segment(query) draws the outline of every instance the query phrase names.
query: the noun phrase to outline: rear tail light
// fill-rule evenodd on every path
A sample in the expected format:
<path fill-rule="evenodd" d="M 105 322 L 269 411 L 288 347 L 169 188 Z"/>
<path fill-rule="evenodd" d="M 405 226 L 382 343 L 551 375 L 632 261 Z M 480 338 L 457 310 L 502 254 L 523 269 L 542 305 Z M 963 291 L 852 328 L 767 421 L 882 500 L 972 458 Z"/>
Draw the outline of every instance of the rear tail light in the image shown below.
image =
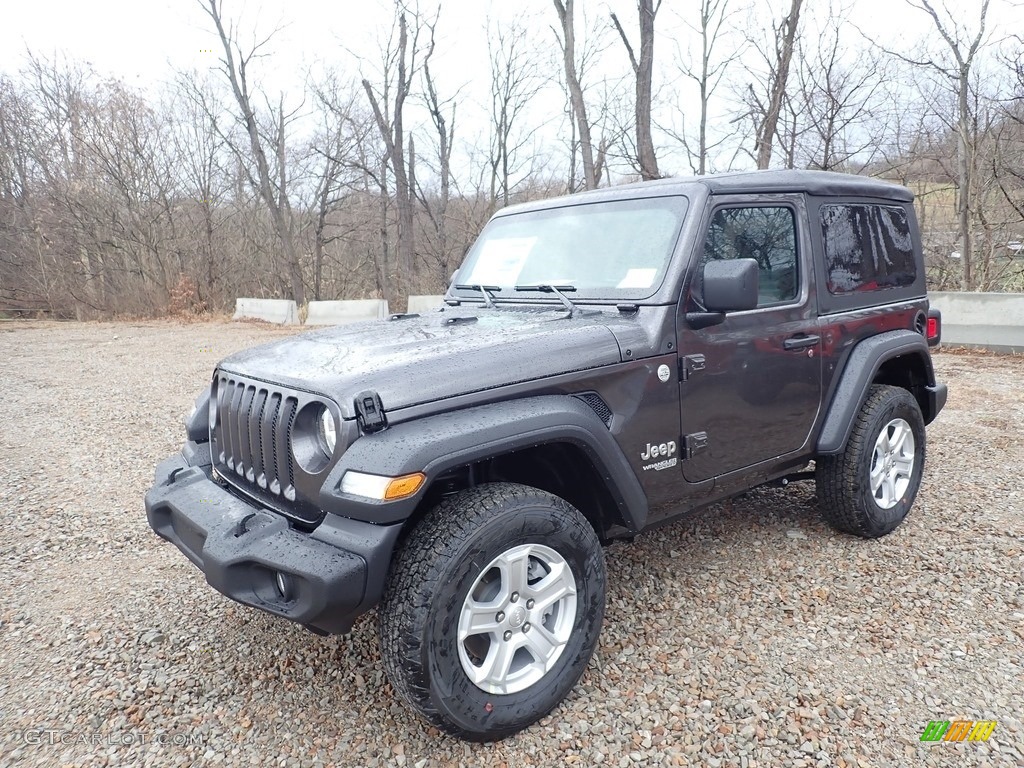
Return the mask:
<path fill-rule="evenodd" d="M 926 338 L 929 346 L 935 346 L 939 344 L 941 337 L 941 312 L 936 309 L 930 309 L 928 313 L 926 329 Z"/>

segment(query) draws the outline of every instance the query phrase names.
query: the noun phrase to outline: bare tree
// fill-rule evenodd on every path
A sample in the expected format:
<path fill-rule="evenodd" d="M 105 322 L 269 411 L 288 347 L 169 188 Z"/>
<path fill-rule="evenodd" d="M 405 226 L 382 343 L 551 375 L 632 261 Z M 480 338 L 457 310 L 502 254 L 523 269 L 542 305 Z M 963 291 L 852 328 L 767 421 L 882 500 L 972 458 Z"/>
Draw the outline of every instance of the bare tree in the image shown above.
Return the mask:
<path fill-rule="evenodd" d="M 173 139 L 177 160 L 176 167 L 184 198 L 193 200 L 198 213 L 196 244 L 198 264 L 195 271 L 197 299 L 212 308 L 221 304 L 227 298 L 221 278 L 224 267 L 221 263 L 222 249 L 217 246 L 216 235 L 223 223 L 218 213 L 219 204 L 224 203 L 228 189 L 223 166 L 225 152 L 229 151 L 223 138 L 223 132 L 215 125 L 220 108 L 210 106 L 217 100 L 210 82 L 192 74 L 179 76 L 174 107 L 178 117 L 174 126 Z"/>
<path fill-rule="evenodd" d="M 955 15 L 945 6 L 939 6 L 944 12 L 945 20 L 940 16 L 932 0 L 905 0 L 908 5 L 928 15 L 952 56 L 952 61 L 946 64 L 930 59 L 915 59 L 895 53 L 901 60 L 936 72 L 949 83 L 957 97 L 957 181 L 958 193 L 957 204 L 960 233 L 960 248 L 962 268 L 962 290 L 974 290 L 972 260 L 973 256 L 971 199 L 972 193 L 974 144 L 973 117 L 970 103 L 971 77 L 978 52 L 985 38 L 986 24 L 990 0 L 983 0 L 979 12 L 977 30 L 972 36 L 958 20 L 959 12 Z"/>
<path fill-rule="evenodd" d="M 1014 254 L 1020 252 L 1019 244 L 1024 242 L 1024 37 L 1018 34 L 1013 39 L 1012 53 L 1003 59 L 1009 74 L 1008 97 L 1001 102 L 1002 117 L 1001 121 L 1002 132 L 998 162 L 994 162 L 994 179 L 1007 206 L 1016 218 L 1017 229 L 1012 240 L 1016 243 Z M 1024 290 L 1024 266 L 1017 278 L 1017 285 Z"/>
<path fill-rule="evenodd" d="M 652 89 L 654 51 L 654 27 L 656 15 L 661 6 L 661 0 L 638 0 L 637 5 L 639 17 L 640 39 L 640 55 L 638 59 L 620 22 L 615 13 L 611 13 L 611 19 L 623 42 L 629 57 L 635 80 L 635 112 L 636 154 L 635 161 L 642 178 L 646 180 L 660 178 L 651 130 Z"/>
<path fill-rule="evenodd" d="M 552 0 L 559 18 L 560 30 L 556 32 L 563 56 L 563 64 L 569 98 L 575 129 L 578 133 L 578 138 L 583 167 L 585 189 L 596 189 L 600 182 L 601 164 L 602 158 L 599 153 L 596 163 L 591 132 L 591 125 L 588 119 L 584 93 L 577 65 L 574 11 L 574 0 Z"/>
<path fill-rule="evenodd" d="M 324 113 L 321 127 L 314 151 L 325 156 L 319 172 L 326 172 L 329 164 L 332 169 L 334 191 L 325 196 L 323 187 L 319 186 L 318 203 L 318 220 L 322 218 L 323 226 L 317 225 L 313 235 L 322 239 L 321 256 L 322 271 L 334 263 L 331 282 L 333 295 L 338 296 L 349 290 L 356 290 L 355 297 L 369 292 L 386 299 L 393 308 L 401 301 L 393 271 L 392 246 L 394 225 L 390 164 L 386 148 L 381 146 L 377 122 L 368 107 L 360 108 L 356 101 L 365 102 L 365 92 L 360 83 L 356 93 L 348 93 L 333 70 L 316 77 L 312 90 Z M 320 279 L 326 284 L 326 275 Z"/>
<path fill-rule="evenodd" d="M 345 199 L 345 188 L 353 167 L 354 145 L 365 132 L 362 128 L 363 122 L 354 101 L 354 95 L 343 93 L 333 73 L 329 73 L 311 88 L 320 106 L 318 113 L 320 121 L 310 146 L 311 154 L 307 174 L 313 181 L 311 198 L 308 204 L 312 234 L 311 254 L 313 271 L 312 282 L 314 298 L 319 301 L 325 297 L 325 266 L 328 246 L 352 232 L 348 229 L 335 227 L 331 219 Z"/>
<path fill-rule="evenodd" d="M 507 27 L 499 25 L 488 37 L 491 78 L 491 131 L 489 164 L 490 172 L 490 207 L 507 206 L 514 189 L 513 177 L 520 169 L 519 153 L 530 140 L 530 134 L 522 130 L 522 123 L 530 103 L 540 91 L 544 81 L 537 73 L 537 65 L 527 48 L 529 41 L 526 29 L 516 22 Z"/>
<path fill-rule="evenodd" d="M 418 184 L 416 190 L 425 213 L 430 221 L 433 234 L 431 265 L 438 285 L 443 285 L 450 273 L 451 257 L 448 228 L 448 221 L 452 187 L 452 174 L 451 161 L 454 142 L 457 95 L 443 100 L 439 95 L 435 80 L 430 68 L 430 61 L 436 49 L 436 29 L 439 10 L 433 21 L 424 24 L 429 34 L 429 43 L 423 58 L 423 76 L 426 106 L 435 131 L 437 163 L 436 171 L 439 181 L 437 198 L 432 200 Z"/>
<path fill-rule="evenodd" d="M 735 11 L 728 0 L 701 0 L 697 23 L 693 24 L 684 16 L 680 18 L 700 37 L 700 55 L 697 61 L 687 61 L 677 47 L 677 59 L 680 72 L 697 86 L 699 94 L 699 108 L 697 146 L 694 152 L 684 131 L 676 136 L 685 146 L 690 157 L 693 171 L 699 175 L 706 175 L 709 167 L 709 153 L 723 142 L 724 138 L 714 142 L 709 141 L 708 131 L 709 103 L 730 67 L 741 55 L 744 46 L 740 45 L 733 48 L 724 56 L 717 56 L 720 44 L 725 43 Z"/>
<path fill-rule="evenodd" d="M 770 166 L 779 123 L 789 86 L 789 75 L 800 24 L 800 16 L 803 0 L 790 0 L 790 7 L 788 12 L 774 29 L 769 41 L 750 39 L 752 45 L 762 57 L 767 70 L 765 89 L 756 88 L 752 83 L 747 86 L 747 104 L 754 127 L 754 156 L 758 169 L 765 169 Z"/>
<path fill-rule="evenodd" d="M 417 12 L 411 14 L 414 24 L 410 41 L 406 8 L 396 1 L 398 35 L 397 46 L 393 45 L 393 35 L 385 50 L 383 82 L 379 91 L 375 90 L 368 79 L 363 79 L 362 84 L 366 93 L 386 151 L 386 157 L 395 181 L 395 201 L 398 217 L 398 267 L 404 283 L 412 280 L 416 272 L 413 198 L 415 154 L 413 143 L 409 138 L 408 159 L 406 155 L 405 107 L 412 90 L 414 79 L 418 71 L 419 39 L 421 20 Z"/>
<path fill-rule="evenodd" d="M 889 80 L 886 61 L 870 50 L 849 57 L 842 43 L 842 34 L 848 23 L 841 11 L 831 8 L 823 30 L 811 46 L 799 41 L 796 60 L 797 87 L 790 97 L 791 118 L 795 125 L 793 132 L 792 164 L 822 170 L 849 170 L 849 165 L 854 158 L 863 165 L 872 163 L 888 127 L 882 107 L 882 84 Z"/>
<path fill-rule="evenodd" d="M 34 184 L 39 153 L 36 144 L 39 137 L 32 101 L 15 80 L 5 75 L 0 75 L 0 308 L 21 312 L 33 310 L 51 311 L 60 299 L 53 287 L 59 276 L 47 255 L 48 239 L 40 225 L 41 212 L 37 210 L 37 195 L 41 205 L 46 198 L 38 184 Z"/>
<path fill-rule="evenodd" d="M 252 102 L 253 93 L 249 81 L 249 66 L 262 55 L 262 51 L 270 41 L 274 32 L 243 50 L 234 29 L 224 28 L 223 0 L 200 0 L 201 7 L 214 23 L 223 51 L 221 67 L 229 83 L 239 111 L 238 117 L 246 132 L 255 172 L 251 179 L 269 213 L 277 236 L 281 244 L 285 266 L 294 300 L 300 304 L 305 304 L 305 289 L 299 256 L 294 242 L 291 206 L 287 190 L 287 176 L 285 160 L 285 117 L 282 96 L 276 118 L 276 137 L 269 149 L 275 155 L 278 173 L 274 174 L 267 156 L 268 152 Z"/>

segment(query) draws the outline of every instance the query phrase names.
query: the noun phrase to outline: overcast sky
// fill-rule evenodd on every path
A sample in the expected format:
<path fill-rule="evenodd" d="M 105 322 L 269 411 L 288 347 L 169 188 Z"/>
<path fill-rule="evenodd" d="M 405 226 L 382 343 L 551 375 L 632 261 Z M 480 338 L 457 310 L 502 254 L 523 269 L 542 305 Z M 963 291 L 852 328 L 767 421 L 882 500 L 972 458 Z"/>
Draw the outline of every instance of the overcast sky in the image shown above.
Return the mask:
<path fill-rule="evenodd" d="M 205 66 L 209 59 L 202 53 L 214 44 L 208 19 L 194 0 L 32 0 L 4 3 L 3 23 L 0 27 L 0 66 L 8 70 L 18 65 L 26 47 L 39 52 L 63 51 L 128 80 L 154 81 L 166 76 L 169 65 L 182 69 Z M 225 11 L 269 28 L 280 21 L 288 25 L 277 40 L 276 51 L 285 68 L 299 68 L 306 62 L 333 58 L 339 45 L 372 58 L 377 30 L 390 20 L 393 5 L 387 0 L 262 0 L 228 0 Z M 446 53 L 468 66 L 486 51 L 483 32 L 488 17 L 498 21 L 514 17 L 535 18 L 538 42 L 550 43 L 554 12 L 550 0 L 443 0 L 441 7 Z M 879 39 L 891 43 L 908 43 L 929 30 L 927 16 L 906 6 L 905 0 L 850 0 L 846 4 L 851 20 Z M 633 22 L 635 3 L 630 0 L 578 0 L 578 7 L 593 15 L 616 11 L 624 21 Z M 1024 10 L 996 0 L 991 11 L 993 30 L 1024 27 Z M 659 28 L 669 32 L 679 23 L 671 16 L 696 11 L 698 0 L 664 0 L 658 19 Z M 982 0 L 949 0 L 961 19 L 975 19 Z M 805 13 L 824 4 L 824 0 L 808 0 Z M 421 8 L 429 11 L 437 5 L 425 0 Z"/>
<path fill-rule="evenodd" d="M 58 52 L 91 64 L 101 73 L 112 75 L 138 87 L 151 88 L 172 79 L 174 71 L 205 70 L 215 65 L 219 52 L 209 19 L 194 0 L 11 0 L 5 4 L 0 32 L 0 70 L 13 71 L 23 63 L 25 49 L 49 57 Z M 270 64 L 257 73 L 267 92 L 290 91 L 297 100 L 305 72 L 318 66 L 333 65 L 355 80 L 361 74 L 372 76 L 379 54 L 378 41 L 387 34 L 394 10 L 391 0 L 292 0 L 226 0 L 225 15 L 240 19 L 239 29 L 267 31 L 283 26 L 272 42 Z M 550 50 L 556 46 L 550 25 L 556 20 L 551 0 L 443 0 L 435 69 L 439 89 L 450 94 L 461 87 L 463 98 L 478 103 L 477 116 L 468 119 L 483 122 L 489 79 L 485 30 L 488 22 L 499 25 L 514 17 L 529 24 L 537 48 Z M 935 31 L 928 17 L 899 0 L 847 0 L 849 22 L 888 47 L 907 50 Z M 694 16 L 699 0 L 664 0 L 657 22 L 658 33 L 655 88 L 673 85 L 680 77 L 668 64 L 674 60 L 677 44 L 685 53 L 688 37 L 684 21 Z M 636 37 L 635 0 L 577 0 L 577 11 L 605 21 L 614 10 Z M 989 26 L 995 36 L 1024 28 L 1024 9 L 1009 0 L 993 0 Z M 630 71 L 621 44 L 613 38 L 600 64 L 620 77 Z M 959 19 L 974 24 L 982 0 L 947 0 Z M 826 0 L 807 0 L 804 13 L 811 21 L 827 7 Z M 431 11 L 438 6 L 429 0 L 422 0 L 423 11 Z M 863 41 L 852 33 L 850 47 Z M 788 5 L 788 0 L 773 0 L 776 6 Z M 766 27 L 778 17 L 764 17 Z"/>

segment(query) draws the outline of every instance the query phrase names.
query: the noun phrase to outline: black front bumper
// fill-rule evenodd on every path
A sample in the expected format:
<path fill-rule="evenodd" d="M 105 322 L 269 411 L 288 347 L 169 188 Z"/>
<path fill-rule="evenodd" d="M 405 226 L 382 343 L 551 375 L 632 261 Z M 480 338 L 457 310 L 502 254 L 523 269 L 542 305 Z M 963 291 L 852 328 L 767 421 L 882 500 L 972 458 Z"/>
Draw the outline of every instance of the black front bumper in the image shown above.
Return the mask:
<path fill-rule="evenodd" d="M 285 517 L 250 503 L 212 481 L 210 464 L 190 465 L 182 455 L 174 455 L 157 466 L 155 484 L 144 497 L 150 527 L 160 536 L 175 544 L 204 573 L 210 585 L 234 600 L 302 624 L 323 634 L 348 632 L 355 618 L 378 603 L 400 525 L 383 526 L 329 515 L 311 533 L 295 529 Z M 277 576 L 281 574 L 287 593 L 281 594 Z"/>

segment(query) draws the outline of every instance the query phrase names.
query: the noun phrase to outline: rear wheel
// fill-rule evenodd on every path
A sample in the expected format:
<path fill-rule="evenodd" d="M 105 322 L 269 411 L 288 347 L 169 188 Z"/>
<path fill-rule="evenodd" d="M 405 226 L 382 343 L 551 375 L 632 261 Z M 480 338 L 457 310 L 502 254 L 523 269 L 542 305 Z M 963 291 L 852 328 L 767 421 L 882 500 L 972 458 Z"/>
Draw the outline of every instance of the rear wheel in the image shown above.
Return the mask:
<path fill-rule="evenodd" d="M 497 482 L 473 488 L 446 499 L 412 530 L 393 561 L 379 615 L 379 630 L 385 669 L 396 691 L 428 721 L 457 736 L 477 741 L 496 740 L 521 730 L 550 712 L 569 692 L 581 676 L 597 644 L 604 611 L 605 571 L 601 545 L 588 521 L 565 500 L 531 487 Z"/>
<path fill-rule="evenodd" d="M 879 537 L 892 531 L 905 519 L 915 499 L 920 485 L 925 457 L 925 425 L 917 400 L 906 389 L 884 385 L 873 385 L 857 416 L 845 449 L 840 455 L 819 457 L 816 463 L 817 494 L 823 518 L 837 530 L 869 538 Z"/>

